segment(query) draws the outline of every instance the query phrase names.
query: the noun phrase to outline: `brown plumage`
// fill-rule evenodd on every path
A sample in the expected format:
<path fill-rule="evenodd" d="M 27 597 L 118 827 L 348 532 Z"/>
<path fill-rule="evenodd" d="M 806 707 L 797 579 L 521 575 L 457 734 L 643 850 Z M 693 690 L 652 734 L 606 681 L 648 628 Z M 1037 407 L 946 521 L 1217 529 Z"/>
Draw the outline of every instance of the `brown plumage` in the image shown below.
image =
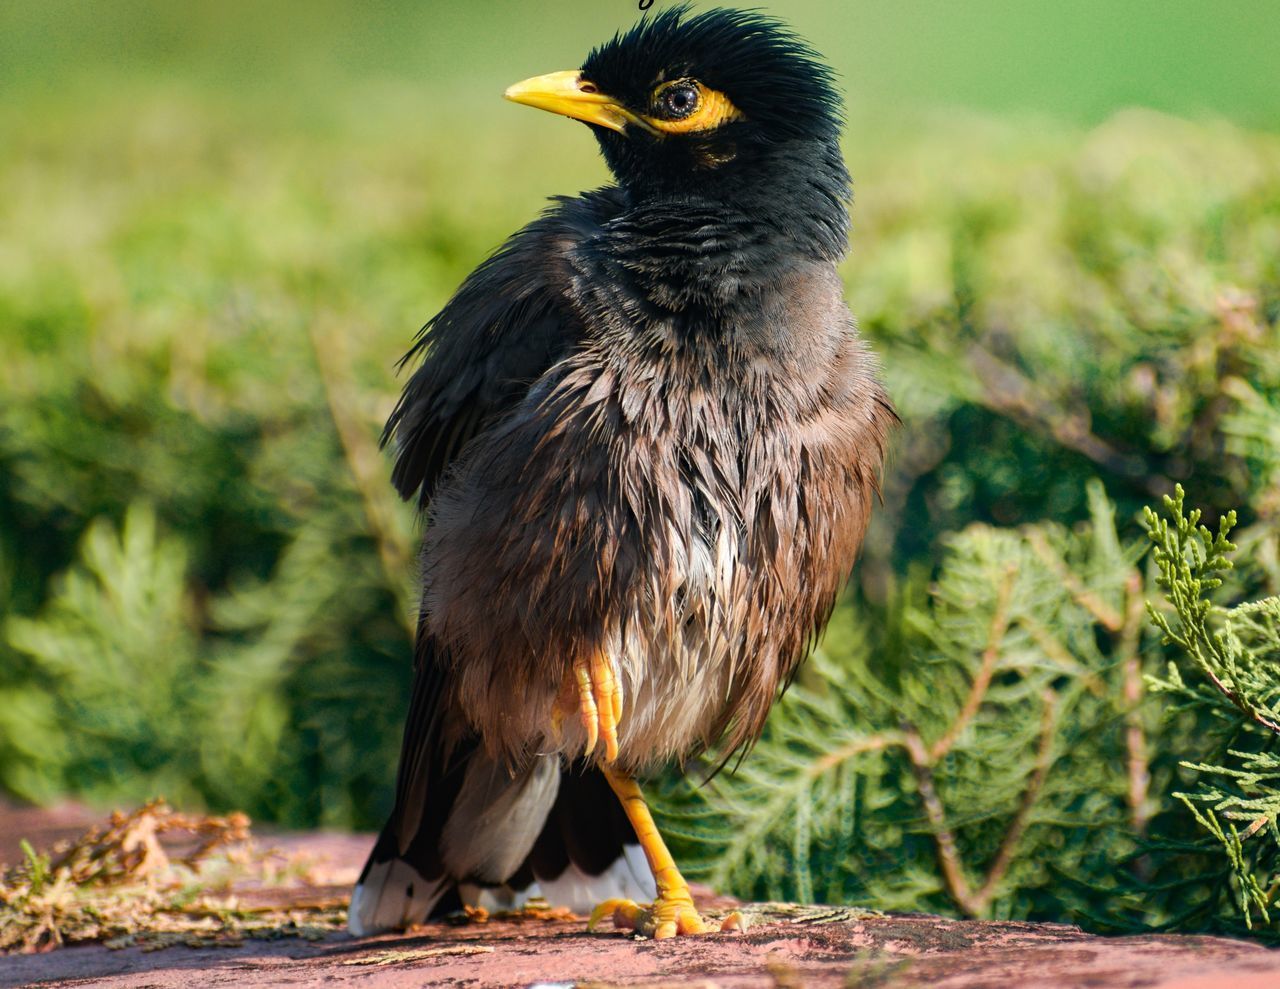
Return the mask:
<path fill-rule="evenodd" d="M 732 352 L 697 338 L 681 348 L 617 346 L 613 340 L 587 342 L 545 377 L 532 416 L 512 416 L 473 445 L 467 460 L 432 504 L 426 539 L 424 611 L 450 674 L 450 702 L 496 757 L 518 765 L 534 752 L 580 752 L 582 734 L 567 730 L 558 745 L 545 734 L 568 667 L 602 647 L 622 666 L 629 715 L 621 727 L 620 768 L 635 772 L 712 744 L 727 730 L 731 750 L 757 736 L 780 685 L 788 681 L 848 575 L 867 522 L 888 421 L 866 349 L 847 330 L 850 320 L 831 266 L 806 265 L 785 273 L 772 306 L 754 317 L 789 327 L 786 349 L 753 340 L 749 326 Z M 522 699 L 514 713 L 505 700 Z"/>
<path fill-rule="evenodd" d="M 352 902 L 352 927 L 360 933 L 422 918 L 483 887 L 508 901 L 535 881 L 545 893 L 576 868 L 582 879 L 565 900 L 581 910 L 592 895 L 653 895 L 626 849 L 637 833 L 658 883 L 652 911 L 616 910 L 630 926 L 662 934 L 702 929 L 677 873 L 649 824 L 629 776 L 718 745 L 724 754 L 749 744 L 829 616 L 865 533 L 893 413 L 846 307 L 834 266 L 846 249 L 848 178 L 838 149 L 836 101 L 826 72 L 800 43 L 766 18 L 723 11 L 687 18 L 677 9 L 598 49 L 579 72 L 534 80 L 508 95 L 591 123 L 620 185 L 559 202 L 477 270 L 427 328 L 411 355 L 423 358 L 387 427 L 400 448 L 394 479 L 406 498 L 417 494 L 427 514 L 417 672 L 394 811 Z M 610 835 L 588 869 L 574 853 L 576 821 Z M 627 819 L 585 797 L 600 770 L 627 806 Z M 698 127 L 699 102 L 709 107 L 708 125 Z"/>

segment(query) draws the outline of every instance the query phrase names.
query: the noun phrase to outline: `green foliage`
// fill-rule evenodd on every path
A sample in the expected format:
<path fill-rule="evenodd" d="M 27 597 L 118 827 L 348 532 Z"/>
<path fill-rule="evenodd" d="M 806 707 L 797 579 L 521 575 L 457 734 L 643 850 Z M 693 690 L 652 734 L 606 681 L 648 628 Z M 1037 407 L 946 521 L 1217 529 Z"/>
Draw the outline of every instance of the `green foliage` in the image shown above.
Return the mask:
<path fill-rule="evenodd" d="M 193 767 L 174 760 L 175 754 L 188 749 L 185 733 L 195 711 L 194 693 L 198 690 L 197 636 L 189 621 L 189 594 L 186 584 L 186 551 L 180 542 L 157 538 L 154 515 L 141 506 L 131 510 L 119 537 L 105 519 L 96 520 L 84 534 L 79 565 L 58 578 L 49 601 L 38 619 L 13 618 L 8 627 L 9 644 L 30 663 L 30 681 L 47 689 L 54 700 L 41 723 L 26 726 L 25 738 L 35 743 L 29 756 L 46 764 L 45 771 L 63 774 L 66 788 L 91 794 L 97 789 L 136 800 L 147 797 L 130 786 L 164 786 L 187 800 L 193 795 L 186 780 Z M 30 766 L 16 761 L 5 768 L 30 772 Z M 25 734 L 13 729 L 10 736 L 19 740 Z M 50 750 L 48 739 L 63 743 Z"/>
<path fill-rule="evenodd" d="M 397 669 L 377 656 L 359 672 L 350 668 L 368 646 L 349 624 L 366 615 L 383 625 L 393 656 L 405 633 L 392 621 L 395 605 L 366 572 L 334 568 L 335 540 L 323 515 L 286 545 L 270 581 L 242 580 L 218 596 L 198 601 L 188 581 L 188 555 L 180 539 L 159 534 L 154 511 L 138 503 L 128 510 L 120 533 L 101 517 L 87 529 L 75 564 L 56 580 L 50 599 L 35 616 L 11 618 L 6 631 L 21 677 L 14 705 L 7 705 L 0 721 L 14 756 L 0 763 L 9 792 L 39 800 L 70 792 L 95 801 L 142 801 L 159 791 L 185 803 L 243 807 L 270 817 L 346 823 L 368 803 L 364 787 L 385 786 L 382 768 L 394 762 L 396 747 L 389 731 L 373 752 L 357 749 L 364 719 L 397 699 Z"/>
<path fill-rule="evenodd" d="M 1068 150 L 1013 161 L 948 164 L 941 146 L 903 158 L 904 171 L 950 176 L 946 183 L 883 183 L 863 192 L 849 286 L 860 321 L 882 354 L 891 390 L 907 417 L 885 499 L 905 508 L 885 521 L 912 520 L 892 533 L 891 560 L 936 555 L 940 536 L 977 520 L 1002 525 L 1084 516 L 1085 478 L 1101 478 L 1122 519 L 1129 519 L 1181 479 L 1195 478 L 1197 496 L 1212 516 L 1237 507 L 1252 534 L 1275 545 L 1275 447 L 1266 431 L 1280 387 L 1277 325 L 1280 305 L 1280 145 L 1237 141 L 1223 125 L 1195 126 L 1134 111 L 1120 115 Z"/>
<path fill-rule="evenodd" d="M 801 680 L 779 704 L 760 743 L 737 771 L 699 784 L 671 778 L 661 792 L 666 825 L 688 870 L 714 885 L 752 898 L 874 904 L 879 907 L 1005 918 L 1068 918 L 1104 929 L 1250 930 L 1275 938 L 1274 899 L 1280 884 L 1280 717 L 1280 596 L 1223 609 L 1208 598 L 1230 569 L 1232 512 L 1222 518 L 1216 533 L 1199 525 L 1200 511 L 1184 515 L 1182 490 L 1165 499 L 1169 520 L 1146 511 L 1155 568 L 1149 589 L 1139 568 L 1145 540 L 1120 541 L 1111 507 L 1096 481 L 1090 485 L 1091 521 L 1071 532 L 1048 522 L 1011 531 L 976 525 L 951 538 L 933 583 L 909 582 L 878 626 L 854 609 L 843 612 Z M 1173 700 L 1162 709 L 1142 701 L 1143 670 L 1154 694 Z M 1164 592 L 1163 608 L 1143 604 L 1152 588 Z"/>
<path fill-rule="evenodd" d="M 1236 548 L 1227 538 L 1236 520 L 1233 512 L 1220 519 L 1217 533 L 1199 524 L 1200 511 L 1184 512 L 1181 486 L 1173 498 L 1166 498 L 1167 521 L 1148 509 L 1146 516 L 1159 574 L 1157 580 L 1172 611 L 1151 610 L 1151 616 L 1167 642 L 1177 647 L 1181 662 L 1170 662 L 1166 676 L 1150 680 L 1154 691 L 1171 695 L 1182 709 L 1196 714 L 1209 728 L 1196 750 L 1198 758 L 1183 764 L 1195 773 L 1195 788 L 1174 794 L 1221 847 L 1230 866 L 1233 882 L 1218 889 L 1222 898 L 1229 894 L 1247 924 L 1272 926 L 1272 907 L 1280 882 L 1280 705 L 1280 597 L 1273 596 L 1227 609 L 1214 605 L 1209 593 L 1222 585 L 1221 576 L 1233 567 L 1228 555 Z"/>

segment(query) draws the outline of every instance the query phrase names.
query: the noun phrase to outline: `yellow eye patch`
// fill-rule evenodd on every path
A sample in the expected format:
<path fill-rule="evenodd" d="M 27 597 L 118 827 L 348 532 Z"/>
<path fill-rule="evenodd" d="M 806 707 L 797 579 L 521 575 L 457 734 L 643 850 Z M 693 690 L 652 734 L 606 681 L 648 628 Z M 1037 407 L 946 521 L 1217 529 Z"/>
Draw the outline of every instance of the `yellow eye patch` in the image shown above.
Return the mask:
<path fill-rule="evenodd" d="M 695 80 L 683 79 L 662 84 L 654 91 L 651 102 L 652 112 L 642 116 L 644 122 L 659 132 L 670 134 L 686 134 L 712 130 L 732 121 L 746 119 L 724 93 L 709 88 Z"/>

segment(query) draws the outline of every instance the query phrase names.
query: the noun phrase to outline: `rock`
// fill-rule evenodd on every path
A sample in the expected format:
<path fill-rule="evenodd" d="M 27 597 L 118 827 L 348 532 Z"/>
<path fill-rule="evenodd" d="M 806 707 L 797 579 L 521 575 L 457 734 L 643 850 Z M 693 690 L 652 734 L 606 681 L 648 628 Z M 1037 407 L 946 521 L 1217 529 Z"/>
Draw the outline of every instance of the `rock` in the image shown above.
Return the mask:
<path fill-rule="evenodd" d="M 342 936 L 317 944 L 294 941 L 254 942 L 228 948 L 111 951 L 97 946 L 68 948 L 45 955 L 0 959 L 0 985 L 15 986 L 37 981 L 46 988 L 91 983 L 103 987 L 221 987 L 343 985 L 386 988 L 449 985 L 508 989 L 515 986 L 746 987 L 929 987 L 933 989 L 990 989 L 1146 987 L 1169 989 L 1274 989 L 1280 985 L 1280 955 L 1246 942 L 1212 937 L 1162 936 L 1100 938 L 1063 925 L 993 922 L 961 922 L 926 916 L 851 916 L 854 911 L 798 911 L 792 916 L 767 908 L 748 908 L 761 919 L 748 932 L 653 942 L 611 933 L 588 934 L 582 921 L 496 921 L 459 927 L 433 923 L 408 935 L 355 940 Z"/>
<path fill-rule="evenodd" d="M 319 943 L 292 938 L 219 947 L 111 950 L 97 945 L 64 948 L 47 954 L 0 957 L 0 987 L 92 985 L 117 989 L 152 987 L 356 986 L 362 989 L 455 985 L 474 987 L 719 987 L 723 989 L 814 987 L 928 987 L 932 989 L 1068 989 L 1087 986 L 1091 989 L 1277 989 L 1280 985 L 1280 955 L 1250 942 L 1222 938 L 1167 935 L 1103 938 L 1066 925 L 960 921 L 921 915 L 881 915 L 853 909 L 766 904 L 741 907 L 751 925 L 748 931 L 655 942 L 613 932 L 587 934 L 584 921 L 526 917 L 455 926 L 436 922 L 403 935 L 356 940 L 338 933 Z M 371 839 L 319 835 L 272 837 L 272 843 L 309 854 L 328 888 L 342 888 L 354 878 Z M 316 885 L 274 891 L 272 898 L 283 903 L 314 900 Z M 704 908 L 722 913 L 733 905 L 723 898 L 705 900 Z"/>

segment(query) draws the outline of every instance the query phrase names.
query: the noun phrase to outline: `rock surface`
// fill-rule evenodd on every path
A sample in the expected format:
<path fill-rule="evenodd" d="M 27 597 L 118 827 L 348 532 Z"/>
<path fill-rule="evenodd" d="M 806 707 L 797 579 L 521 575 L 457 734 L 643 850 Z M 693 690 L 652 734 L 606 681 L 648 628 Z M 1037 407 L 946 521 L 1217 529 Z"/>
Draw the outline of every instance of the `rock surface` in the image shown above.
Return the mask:
<path fill-rule="evenodd" d="M 42 955 L 0 957 L 0 988 L 35 984 L 52 987 L 93 985 L 121 989 L 200 986 L 219 987 L 294 986 L 422 987 L 681 986 L 729 989 L 811 987 L 928 987 L 935 989 L 1021 989 L 1028 987 L 1115 989 L 1280 989 L 1280 953 L 1243 941 L 1207 937 L 1157 936 L 1102 938 L 1062 925 L 957 921 L 918 915 L 878 916 L 847 909 L 762 905 L 743 908 L 751 924 L 749 931 L 656 942 L 614 933 L 587 934 L 584 922 L 526 918 L 456 926 L 432 924 L 405 935 L 356 940 L 342 934 L 315 943 L 292 939 L 248 942 L 232 947 L 110 950 L 100 945 L 66 948 Z M 301 836 L 276 840 L 323 860 L 325 882 L 339 887 L 354 879 L 370 839 L 341 836 Z M 0 814 L 0 853 L 15 839 L 15 820 Z M 75 830 L 64 814 L 50 830 Z M 314 898 L 315 886 L 297 889 L 299 898 Z M 729 903 L 712 900 L 707 905 L 713 912 Z"/>

